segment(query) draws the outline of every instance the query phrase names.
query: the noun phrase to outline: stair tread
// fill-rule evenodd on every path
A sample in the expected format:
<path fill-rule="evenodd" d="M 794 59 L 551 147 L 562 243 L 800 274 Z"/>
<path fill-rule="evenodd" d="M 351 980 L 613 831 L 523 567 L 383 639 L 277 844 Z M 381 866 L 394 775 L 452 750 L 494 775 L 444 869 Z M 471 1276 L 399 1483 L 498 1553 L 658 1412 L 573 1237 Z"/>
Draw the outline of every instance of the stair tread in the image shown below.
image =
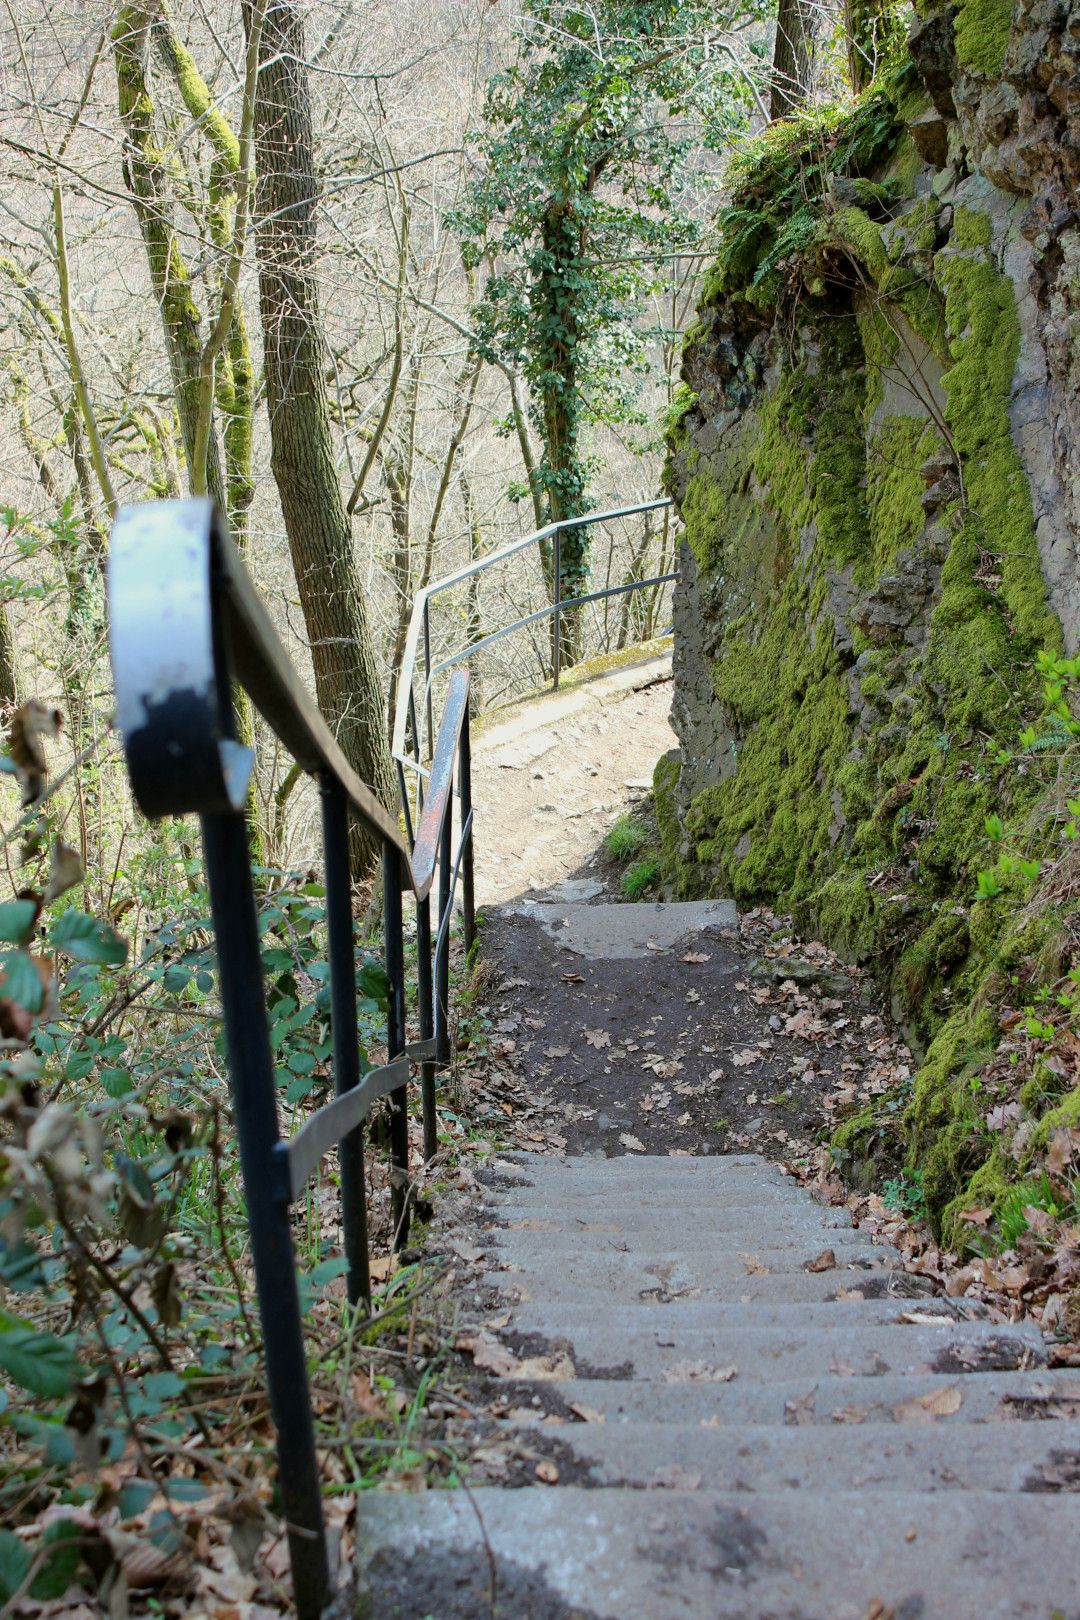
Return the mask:
<path fill-rule="evenodd" d="M 445 1584 L 448 1567 L 466 1568 L 471 1557 L 482 1580 L 490 1548 L 506 1596 L 525 1569 L 541 1573 L 548 1591 L 592 1620 L 764 1620 L 864 1620 L 873 1603 L 922 1620 L 1046 1620 L 1054 1609 L 1073 1616 L 1080 1579 L 1080 1547 L 1075 1534 L 1076 1500 L 1068 1495 L 1015 1495 L 1002 1514 L 1000 1493 L 953 1493 L 943 1514 L 939 1492 L 806 1490 L 780 1492 L 593 1490 L 568 1488 L 490 1489 L 365 1498 L 358 1526 L 361 1571 L 378 1615 L 424 1615 L 425 1608 L 395 1608 L 379 1599 L 380 1582 L 395 1582 L 403 1573 L 416 1599 L 423 1602 L 425 1574 L 435 1570 Z"/>
<path fill-rule="evenodd" d="M 774 1426 L 788 1423 L 812 1427 L 829 1423 L 853 1406 L 867 1413 L 869 1422 L 891 1422 L 897 1406 L 953 1387 L 960 1390 L 962 1402 L 955 1413 L 944 1412 L 934 1421 L 934 1432 L 956 1422 L 975 1423 L 1004 1421 L 1011 1430 L 1018 1415 L 1029 1414 L 1039 1427 L 1057 1427 L 1048 1420 L 1059 1414 L 1080 1417 L 1080 1373 L 1072 1370 L 1040 1369 L 1017 1372 L 974 1371 L 963 1375 L 922 1373 L 814 1377 L 800 1374 L 766 1383 L 738 1379 L 725 1383 L 674 1383 L 581 1378 L 546 1381 L 541 1397 L 569 1417 L 575 1405 L 602 1415 L 608 1424 L 643 1421 L 702 1423 L 719 1420 L 721 1429 L 750 1425 Z"/>
<path fill-rule="evenodd" d="M 560 1457 L 568 1452 L 591 1469 L 593 1487 L 676 1485 L 688 1475 L 710 1489 L 766 1491 L 818 1487 L 826 1480 L 830 1489 L 1036 1491 L 1080 1488 L 1080 1417 L 1055 1423 L 957 1422 L 941 1427 L 925 1406 L 909 1400 L 899 1420 L 874 1422 L 854 1401 L 842 1409 L 845 1420 L 823 1428 L 797 1424 L 708 1426 L 643 1420 L 614 1423 L 541 1421 L 516 1426 L 542 1446 L 554 1444 Z M 963 1411 L 962 1390 L 954 1384 L 942 1387 L 961 1396 L 958 1413 Z"/>

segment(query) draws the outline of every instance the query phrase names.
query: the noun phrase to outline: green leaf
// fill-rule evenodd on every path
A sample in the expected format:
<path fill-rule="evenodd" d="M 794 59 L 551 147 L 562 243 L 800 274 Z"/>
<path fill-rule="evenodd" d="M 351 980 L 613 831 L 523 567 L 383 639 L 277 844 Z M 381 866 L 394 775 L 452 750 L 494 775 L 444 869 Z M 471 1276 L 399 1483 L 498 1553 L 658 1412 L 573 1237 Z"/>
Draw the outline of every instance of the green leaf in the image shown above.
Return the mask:
<path fill-rule="evenodd" d="M 48 1548 L 49 1552 L 44 1564 L 31 1586 L 31 1597 L 40 1602 L 52 1601 L 61 1598 L 75 1578 L 81 1561 L 81 1542 L 84 1530 L 72 1519 L 61 1519 L 49 1524 L 42 1538 L 42 1549 Z"/>
<path fill-rule="evenodd" d="M 162 979 L 163 988 L 170 994 L 179 994 L 186 988 L 191 979 L 191 970 L 182 964 L 170 964 L 165 970 Z"/>
<path fill-rule="evenodd" d="M 36 965 L 25 951 L 13 950 L 0 955 L 0 972 L 4 976 L 0 989 L 5 997 L 31 1012 L 35 1013 L 41 1010 L 44 994 L 41 978 Z"/>
<path fill-rule="evenodd" d="M 996 842 L 1004 837 L 1004 827 L 1000 817 L 993 813 L 985 818 L 985 829 L 988 837 Z"/>
<path fill-rule="evenodd" d="M 133 1082 L 127 1071 L 119 1068 L 105 1068 L 101 1074 L 102 1084 L 108 1096 L 114 1100 L 118 1100 L 131 1093 L 134 1088 Z"/>
<path fill-rule="evenodd" d="M 0 1311 L 0 1368 L 18 1385 L 32 1394 L 47 1398 L 62 1398 L 71 1391 L 79 1370 L 71 1339 L 37 1331 Z"/>
<path fill-rule="evenodd" d="M 9 1601 L 21 1587 L 31 1567 L 33 1560 L 30 1548 L 10 1530 L 0 1530 L 0 1596 L 5 1602 Z"/>
<path fill-rule="evenodd" d="M 21 899 L 0 904 L 0 940 L 16 945 L 24 945 L 30 936 L 36 919 L 38 908 L 36 900 Z"/>
<path fill-rule="evenodd" d="M 390 982 L 384 966 L 377 962 L 366 962 L 361 969 L 358 978 L 358 983 L 361 994 L 374 1000 L 381 1005 L 388 1001 L 390 990 Z"/>
<path fill-rule="evenodd" d="M 118 1508 L 121 1521 L 135 1518 L 143 1512 L 157 1493 L 157 1486 L 141 1480 L 134 1480 L 123 1486 L 119 1494 Z"/>
<path fill-rule="evenodd" d="M 126 962 L 129 946 L 112 928 L 87 914 L 71 909 L 61 915 L 52 929 L 51 942 L 54 948 L 84 962 L 103 965 L 119 966 Z"/>

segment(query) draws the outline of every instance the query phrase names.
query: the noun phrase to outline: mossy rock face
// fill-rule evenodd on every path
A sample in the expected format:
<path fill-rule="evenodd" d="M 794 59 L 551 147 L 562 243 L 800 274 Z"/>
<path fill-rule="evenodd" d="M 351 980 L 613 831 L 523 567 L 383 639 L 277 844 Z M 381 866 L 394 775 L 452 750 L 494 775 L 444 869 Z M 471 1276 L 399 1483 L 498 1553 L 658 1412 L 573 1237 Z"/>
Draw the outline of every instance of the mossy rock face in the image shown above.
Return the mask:
<path fill-rule="evenodd" d="M 768 130 L 734 161 L 719 254 L 684 346 L 682 394 L 665 479 L 680 506 L 695 566 L 693 622 L 682 625 L 684 668 L 707 666 L 719 722 L 710 729 L 679 713 L 677 644 L 675 713 L 684 770 L 668 759 L 657 769 L 656 800 L 666 881 L 681 894 L 721 892 L 793 913 L 800 928 L 879 968 L 899 1013 L 928 1052 L 903 1119 L 910 1169 L 920 1169 L 931 1218 L 946 1231 L 991 1151 L 968 1081 L 1000 1038 L 995 1010 L 1011 967 L 1034 936 L 1019 887 L 990 904 L 973 902 L 979 868 L 991 864 L 985 827 L 992 813 L 1014 826 L 1030 818 L 1039 783 L 1003 763 L 1003 750 L 1042 709 L 1036 654 L 1063 645 L 1033 511 L 1030 443 L 1015 432 L 1016 401 L 1034 361 L 1013 283 L 1022 206 L 976 173 L 942 182 L 917 158 L 904 122 L 929 104 L 909 65 L 898 62 L 847 116 L 828 112 Z M 963 71 L 985 75 L 1008 39 L 1009 15 L 971 0 L 957 11 L 955 49 Z M 694 737 L 730 735 L 734 770 L 704 772 Z M 842 1149 L 861 1157 L 880 1120 L 848 1126 Z"/>

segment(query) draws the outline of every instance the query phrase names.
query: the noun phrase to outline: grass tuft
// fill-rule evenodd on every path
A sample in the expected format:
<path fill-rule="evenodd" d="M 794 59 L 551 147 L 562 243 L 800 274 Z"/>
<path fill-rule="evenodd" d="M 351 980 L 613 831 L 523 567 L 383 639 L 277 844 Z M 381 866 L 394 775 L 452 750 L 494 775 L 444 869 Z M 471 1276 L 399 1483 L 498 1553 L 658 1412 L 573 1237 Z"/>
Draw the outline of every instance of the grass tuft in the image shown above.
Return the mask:
<path fill-rule="evenodd" d="M 620 862 L 626 862 L 641 852 L 648 840 L 648 830 L 642 821 L 625 812 L 616 819 L 604 840 L 604 849 L 609 857 Z"/>

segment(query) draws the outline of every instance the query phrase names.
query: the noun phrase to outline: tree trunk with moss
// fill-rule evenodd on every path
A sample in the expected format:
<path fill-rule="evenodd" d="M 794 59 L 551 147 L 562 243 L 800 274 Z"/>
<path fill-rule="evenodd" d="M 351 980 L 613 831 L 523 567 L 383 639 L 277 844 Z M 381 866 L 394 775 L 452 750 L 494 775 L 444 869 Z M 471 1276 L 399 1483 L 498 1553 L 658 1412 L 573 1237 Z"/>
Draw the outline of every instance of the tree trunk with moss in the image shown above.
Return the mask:
<path fill-rule="evenodd" d="M 192 466 L 198 416 L 202 349 L 199 308 L 195 302 L 191 279 L 171 219 L 170 175 L 173 167 L 157 137 L 148 68 L 149 46 L 157 9 L 133 4 L 122 6 L 113 33 L 120 114 L 127 138 L 123 168 L 145 246 L 153 286 L 161 313 L 176 405 L 188 467 Z M 216 444 L 212 439 L 208 459 L 208 490 L 223 513 L 228 509 L 221 463 Z"/>
<path fill-rule="evenodd" d="M 267 401 L 272 443 L 271 463 L 279 494 L 311 650 L 319 703 L 353 768 L 389 808 L 396 802 L 392 763 L 383 724 L 383 696 L 367 619 L 364 595 L 335 464 L 316 276 L 315 253 L 317 191 L 303 21 L 299 7 L 287 0 L 269 6 L 261 42 L 261 66 L 256 111 L 257 231 Z M 378 852 L 372 840 L 355 828 L 350 853 L 357 877 L 368 872 Z"/>
<path fill-rule="evenodd" d="M 773 121 L 789 117 L 806 103 L 811 85 L 814 14 L 807 0 L 779 0 L 774 47 L 770 102 L 770 115 Z"/>
<path fill-rule="evenodd" d="M 844 0 L 844 18 L 849 70 L 852 86 L 856 93 L 861 93 L 873 80 L 879 68 L 892 51 L 903 43 L 906 29 L 894 0 Z"/>
<path fill-rule="evenodd" d="M 578 353 L 582 335 L 578 305 L 578 288 L 585 245 L 585 228 L 572 201 L 553 201 L 542 226 L 543 255 L 532 298 L 540 338 L 537 368 L 543 455 L 539 473 L 546 504 L 545 521 L 552 524 L 580 514 L 585 504 L 588 479 L 580 445 L 581 413 Z M 588 584 L 588 529 L 563 530 L 550 564 L 544 561 L 553 587 L 554 554 L 559 556 L 559 596 L 564 602 L 584 595 Z M 576 609 L 561 616 L 561 661 L 566 666 L 579 661 L 582 638 L 581 611 Z"/>

